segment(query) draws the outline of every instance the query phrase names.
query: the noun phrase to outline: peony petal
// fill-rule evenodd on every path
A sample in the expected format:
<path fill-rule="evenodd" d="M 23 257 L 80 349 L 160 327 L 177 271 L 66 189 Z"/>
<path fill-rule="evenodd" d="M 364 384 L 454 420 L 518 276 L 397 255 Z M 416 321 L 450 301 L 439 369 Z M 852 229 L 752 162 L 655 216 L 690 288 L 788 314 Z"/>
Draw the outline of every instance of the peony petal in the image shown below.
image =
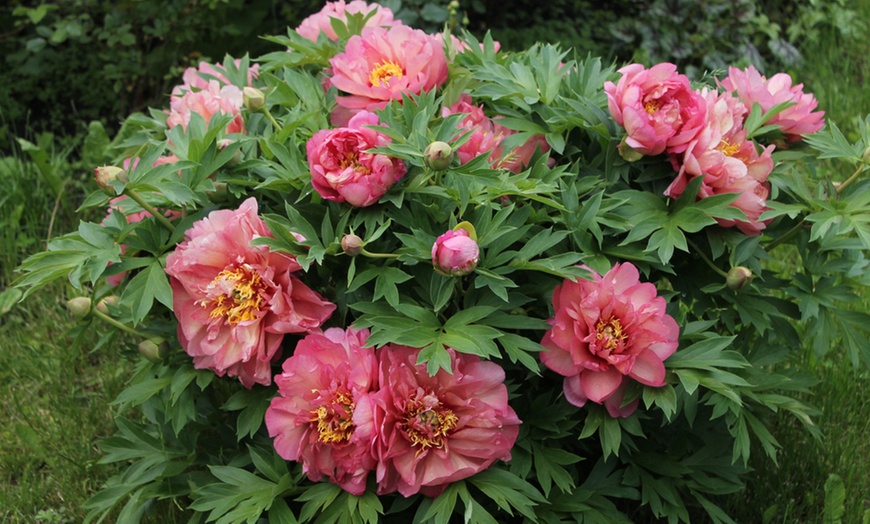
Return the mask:
<path fill-rule="evenodd" d="M 590 400 L 597 403 L 600 403 L 611 395 L 618 388 L 622 381 L 623 375 L 613 367 L 611 367 L 605 371 L 591 372 L 593 371 L 586 371 L 580 375 L 580 380 L 583 393 Z"/>
<path fill-rule="evenodd" d="M 657 387 L 664 386 L 665 368 L 662 361 L 656 354 L 648 350 L 640 353 L 636 358 L 634 364 L 628 374 L 631 377 L 641 383 L 650 386 Z"/>

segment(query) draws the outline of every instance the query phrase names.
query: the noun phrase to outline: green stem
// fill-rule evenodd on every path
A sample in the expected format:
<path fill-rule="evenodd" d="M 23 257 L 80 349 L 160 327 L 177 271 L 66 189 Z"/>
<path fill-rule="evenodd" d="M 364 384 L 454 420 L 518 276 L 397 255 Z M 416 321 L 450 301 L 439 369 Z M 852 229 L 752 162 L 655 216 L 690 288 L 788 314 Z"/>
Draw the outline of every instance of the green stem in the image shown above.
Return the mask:
<path fill-rule="evenodd" d="M 702 250 L 691 240 L 687 239 L 687 243 L 702 260 L 711 268 L 717 273 L 723 277 L 727 277 L 727 272 L 726 272 L 714 264 L 712 260 L 706 256 Z"/>
<path fill-rule="evenodd" d="M 146 338 L 147 336 L 130 327 L 120 322 L 106 314 L 96 309 L 93 309 L 92 312 L 95 316 L 117 328 L 128 333 L 142 338 Z"/>
<path fill-rule="evenodd" d="M 282 127 L 273 116 L 267 107 L 264 106 L 262 109 L 263 112 L 267 117 L 275 129 L 279 132 L 281 132 L 283 128 Z"/>
<path fill-rule="evenodd" d="M 390 253 L 373 253 L 368 251 L 363 247 L 360 252 L 361 255 L 371 258 L 397 258 L 401 255 Z"/>
<path fill-rule="evenodd" d="M 163 214 L 158 212 L 155 208 L 145 201 L 139 193 L 131 189 L 125 188 L 123 193 L 128 196 L 136 202 L 146 211 L 152 215 L 159 222 L 172 233 L 175 233 L 175 228 L 172 224 Z"/>
<path fill-rule="evenodd" d="M 838 187 L 836 188 L 836 192 L 838 195 L 859 176 L 864 169 L 865 165 L 861 164 L 856 170 L 849 178 Z"/>

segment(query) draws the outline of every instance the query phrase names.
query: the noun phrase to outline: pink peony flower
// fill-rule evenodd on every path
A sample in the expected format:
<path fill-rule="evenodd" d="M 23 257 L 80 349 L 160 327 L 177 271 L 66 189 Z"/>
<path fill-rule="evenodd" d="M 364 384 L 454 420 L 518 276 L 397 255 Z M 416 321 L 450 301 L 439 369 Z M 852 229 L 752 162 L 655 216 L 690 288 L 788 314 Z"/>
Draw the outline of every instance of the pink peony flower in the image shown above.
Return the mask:
<path fill-rule="evenodd" d="M 372 450 L 375 429 L 372 417 L 372 405 L 368 398 L 377 388 L 378 368 L 374 350 L 362 347 L 368 336 L 368 330 L 330 328 L 321 334 L 309 334 L 297 344 L 294 354 L 283 363 L 283 373 L 275 377 L 279 395 L 273 398 L 265 416 L 266 425 L 280 456 L 287 460 L 299 461 L 309 479 L 316 482 L 324 476 L 354 495 L 360 495 L 365 491 L 368 472 L 375 469 L 376 463 Z"/>
<path fill-rule="evenodd" d="M 179 323 L 178 337 L 185 351 L 192 356 L 196 369 L 211 368 L 219 375 L 237 376 L 248 389 L 255 383 L 266 385 L 271 383 L 271 364 L 278 356 L 278 350 L 285 333 L 307 333 L 316 331 L 335 309 L 334 305 L 306 286 L 293 273 L 301 268 L 292 256 L 270 251 L 267 246 L 251 246 L 251 239 L 272 234 L 257 214 L 257 202 L 251 197 L 236 210 L 217 210 L 195 223 L 185 234 L 185 240 L 167 257 L 166 267 L 173 293 L 174 311 Z"/>
<path fill-rule="evenodd" d="M 627 131 L 626 145 L 644 155 L 656 155 L 663 152 L 678 153 L 685 151 L 687 145 L 702 128 L 706 119 L 704 102 L 691 87 L 687 77 L 676 73 L 676 65 L 668 63 L 660 63 L 647 70 L 641 64 L 631 64 L 619 70 L 622 75 L 617 84 L 606 81 L 604 85 L 611 117 Z"/>
<path fill-rule="evenodd" d="M 234 115 L 236 117 L 227 125 L 226 133 L 241 133 L 245 131 L 244 121 L 241 115 L 241 110 L 243 103 L 242 91 L 238 87 L 231 85 L 220 86 L 218 80 L 210 80 L 206 88 L 198 91 L 187 91 L 180 97 L 174 97 L 170 103 L 170 110 L 167 119 L 167 127 L 171 128 L 180 124 L 185 130 L 190 121 L 191 111 L 200 114 L 208 123 L 213 115 L 218 114 Z"/>
<path fill-rule="evenodd" d="M 625 376 L 648 386 L 658 387 L 664 385 L 665 371 L 663 361 L 673 354 L 678 346 L 679 328 L 674 319 L 665 313 L 665 300 L 658 296 L 654 284 L 640 282 L 637 269 L 630 263 L 617 264 L 603 277 L 593 272 L 593 280 L 564 281 L 553 293 L 554 318 L 550 320 L 552 327 L 545 335 L 541 343 L 548 350 L 541 353 L 541 360 L 548 368 L 565 377 L 563 387 L 566 398 L 571 404 L 581 407 L 589 400 L 606 406 L 612 417 L 628 417 L 636 410 L 637 401 L 622 407 Z"/>
<path fill-rule="evenodd" d="M 768 177 L 773 168 L 772 153 L 774 146 L 769 146 L 760 153 L 753 141 L 747 140 L 743 122 L 747 110 L 744 104 L 727 92 L 722 94 L 706 89 L 699 93 L 706 100 L 708 120 L 707 125 L 688 145 L 687 150 L 681 155 L 671 155 L 679 174 L 664 193 L 673 198 L 679 197 L 690 180 L 698 176 L 704 176 L 697 198 L 727 193 L 740 193 L 739 198 L 731 204 L 745 213 L 747 220 L 734 220 L 716 219 L 724 227 L 736 226 L 747 235 L 757 235 L 766 227 L 766 223 L 757 220 L 766 208 L 766 200 L 769 193 Z"/>
<path fill-rule="evenodd" d="M 373 396 L 375 425 L 378 435 L 374 449 L 378 462 L 376 475 L 379 495 L 397 491 L 407 497 L 419 492 L 434 497 L 441 493 L 448 484 L 471 476 L 487 468 L 497 460 L 507 460 L 518 435 L 520 421 L 509 404 L 504 371 L 496 363 L 480 360 L 477 356 L 461 354 L 449 349 L 452 373 L 441 370 L 434 376 L 429 376 L 425 365 L 416 365 L 420 350 L 392 344 L 378 349 L 380 391 Z"/>
<path fill-rule="evenodd" d="M 456 151 L 461 164 L 464 164 L 482 154 L 487 154 L 491 166 L 495 169 L 507 169 L 517 174 L 528 165 L 537 148 L 544 152 L 549 151 L 549 146 L 543 136 L 538 135 L 531 138 L 522 145 L 507 153 L 503 151 L 502 142 L 506 138 L 516 132 L 498 124 L 484 114 L 483 107 L 473 105 L 470 95 L 463 93 L 458 101 L 450 107 L 442 108 L 442 118 L 454 114 L 466 114 L 459 124 L 460 128 L 471 132 L 470 138 Z"/>
<path fill-rule="evenodd" d="M 331 117 L 334 125 L 343 127 L 352 115 L 362 110 L 374 111 L 385 107 L 390 100 L 402 100 L 403 94 L 417 94 L 434 89 L 445 83 L 448 75 L 446 56 L 438 39 L 421 31 L 402 25 L 396 25 L 388 29 L 381 27 L 366 27 L 360 35 L 351 37 L 343 52 L 339 53 L 330 60 L 333 72 L 330 83 L 345 94 L 337 97 L 338 109 Z"/>
<path fill-rule="evenodd" d="M 352 117 L 347 127 L 318 131 L 306 144 L 307 155 L 314 188 L 323 198 L 341 203 L 346 202 L 357 207 L 364 207 L 376 203 L 390 188 L 394 183 L 402 178 L 406 172 L 404 161 L 381 154 L 367 153 L 368 149 L 383 146 L 392 142 L 387 136 L 367 127 L 379 123 L 378 116 L 365 110 Z"/>
<path fill-rule="evenodd" d="M 365 27 L 379 27 L 399 25 L 402 23 L 394 20 L 394 14 L 389 8 L 375 4 L 369 4 L 361 0 L 354 0 L 348 3 L 343 0 L 332 2 L 327 2 L 319 12 L 309 16 L 296 28 L 296 32 L 303 37 L 313 42 L 317 41 L 320 33 L 325 34 L 328 39 L 334 42 L 339 39 L 333 28 L 331 20 L 336 19 L 346 24 L 348 15 L 360 13 L 365 16 L 369 16 L 365 23 Z"/>
<path fill-rule="evenodd" d="M 448 231 L 438 237 L 432 248 L 432 262 L 435 269 L 445 275 L 456 276 L 466 275 L 474 271 L 478 263 L 480 254 L 477 242 L 469 236 L 469 231 L 461 228 Z"/>
<path fill-rule="evenodd" d="M 209 82 L 214 79 L 222 86 L 231 84 L 225 75 L 226 69 L 220 64 L 212 64 L 203 61 L 199 63 L 197 67 L 189 67 L 183 72 L 182 79 L 183 83 L 174 87 L 171 93 L 173 99 L 180 98 L 185 92 L 205 90 L 209 88 Z M 259 64 L 251 64 L 248 69 L 248 86 L 252 86 L 254 78 L 257 78 L 259 71 Z M 235 63 L 237 67 L 241 65 L 241 60 L 236 58 Z"/>
<path fill-rule="evenodd" d="M 792 86 L 792 79 L 788 74 L 780 73 L 768 79 L 761 75 L 752 65 L 745 70 L 729 67 L 729 76 L 720 83 L 724 89 L 735 94 L 749 109 L 757 102 L 765 113 L 775 105 L 785 102 L 792 102 L 796 105 L 787 108 L 771 118 L 767 123 L 779 125 L 788 141 L 799 141 L 806 135 L 813 134 L 823 127 L 825 112 L 821 111 L 812 111 L 819 105 L 813 95 L 802 91 L 803 84 Z"/>

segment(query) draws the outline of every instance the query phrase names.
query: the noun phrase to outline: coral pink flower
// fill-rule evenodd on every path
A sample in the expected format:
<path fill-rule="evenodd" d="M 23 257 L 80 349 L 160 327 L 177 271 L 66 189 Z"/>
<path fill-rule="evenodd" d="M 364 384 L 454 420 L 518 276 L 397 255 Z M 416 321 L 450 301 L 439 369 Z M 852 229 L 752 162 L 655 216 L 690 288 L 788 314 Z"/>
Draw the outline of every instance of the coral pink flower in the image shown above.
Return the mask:
<path fill-rule="evenodd" d="M 441 493 L 448 484 L 471 476 L 487 468 L 497 460 L 507 460 L 518 435 L 520 421 L 509 404 L 504 371 L 496 363 L 480 360 L 477 356 L 460 354 L 449 348 L 452 374 L 442 370 L 430 377 L 424 365 L 417 365 L 419 350 L 403 346 L 393 345 L 378 349 L 380 391 L 373 396 L 375 425 L 379 434 L 376 443 L 378 494 L 397 491 L 406 497 L 418 492 L 434 497 Z"/>
<path fill-rule="evenodd" d="M 275 377 L 279 395 L 273 398 L 265 416 L 266 425 L 279 455 L 285 459 L 301 462 L 305 474 L 313 481 L 319 481 L 324 476 L 354 495 L 360 495 L 365 491 L 367 473 L 375 469 L 376 462 L 372 452 L 372 444 L 375 438 L 371 407 L 368 396 L 377 389 L 378 368 L 374 350 L 362 347 L 368 336 L 368 330 L 330 328 L 321 334 L 310 334 L 297 344 L 294 354 L 283 363 L 283 373 Z"/>
<path fill-rule="evenodd" d="M 665 313 L 665 300 L 658 296 L 654 284 L 640 282 L 637 269 L 630 263 L 617 264 L 603 277 L 592 271 L 593 280 L 564 281 L 553 293 L 554 318 L 550 320 L 552 327 L 545 335 L 541 343 L 548 350 L 541 353 L 541 360 L 548 368 L 565 377 L 563 387 L 566 398 L 571 404 L 581 407 L 589 400 L 606 406 L 612 417 L 628 417 L 636 409 L 637 401 L 622 407 L 624 381 L 626 377 L 656 388 L 664 385 L 665 371 L 663 361 L 673 354 L 678 346 L 679 328 L 674 319 Z"/>
<path fill-rule="evenodd" d="M 660 63 L 647 70 L 641 64 L 631 64 L 619 70 L 622 75 L 617 84 L 606 81 L 604 85 L 611 117 L 627 131 L 626 145 L 644 155 L 657 155 L 667 150 L 672 153 L 679 153 L 685 150 L 687 144 L 698 133 L 705 123 L 704 102 L 691 88 L 687 77 L 676 72 L 676 65 L 668 63 Z"/>
<path fill-rule="evenodd" d="M 174 312 L 178 320 L 178 338 L 186 352 L 192 356 L 196 369 L 211 368 L 219 375 L 237 376 L 248 389 L 255 383 L 266 385 L 271 384 L 271 364 L 276 358 L 285 333 L 306 333 L 316 331 L 335 309 L 334 305 L 306 286 L 292 273 L 302 268 L 293 257 L 268 250 L 268 246 L 251 246 L 252 238 L 272 235 L 257 213 L 257 202 L 251 197 L 236 210 L 217 210 L 195 223 L 185 234 L 185 240 L 167 257 L 166 267 L 173 293 Z"/>
<path fill-rule="evenodd" d="M 318 131 L 306 144 L 307 155 L 314 188 L 323 198 L 341 203 L 346 202 L 357 207 L 364 207 L 376 203 L 406 172 L 404 161 L 381 154 L 367 153 L 368 149 L 383 146 L 391 142 L 390 138 L 368 127 L 379 123 L 378 116 L 365 110 L 352 117 L 347 127 Z"/>
<path fill-rule="evenodd" d="M 435 269 L 446 275 L 459 276 L 466 275 L 475 270 L 479 260 L 479 247 L 476 241 L 469 236 L 469 231 L 461 228 L 448 231 L 438 237 L 432 248 L 431 256 L 433 265 Z"/>
<path fill-rule="evenodd" d="M 325 34 L 328 39 L 334 42 L 339 39 L 333 28 L 331 20 L 336 19 L 346 24 L 349 14 L 361 14 L 368 17 L 365 23 L 365 27 L 378 27 L 400 25 L 399 21 L 394 21 L 394 14 L 389 8 L 375 4 L 369 4 L 361 0 L 354 0 L 348 3 L 343 0 L 332 2 L 327 2 L 321 11 L 305 18 L 300 25 L 296 28 L 296 32 L 303 37 L 313 42 L 317 41 L 320 33 Z"/>
<path fill-rule="evenodd" d="M 343 51 L 329 60 L 333 70 L 332 85 L 346 94 L 336 97 L 340 109 L 331 116 L 334 126 L 344 126 L 352 115 L 361 110 L 373 111 L 385 107 L 390 100 L 401 100 L 404 94 L 417 94 L 437 88 L 446 82 L 448 74 L 446 57 L 440 40 L 421 31 L 402 25 L 398 25 L 388 28 L 368 27 L 363 30 L 361 35 L 351 37 Z"/>
<path fill-rule="evenodd" d="M 458 148 L 457 153 L 462 165 L 482 154 L 487 154 L 491 165 L 495 169 L 503 168 L 518 173 L 528 165 L 536 150 L 540 148 L 543 153 L 549 151 L 549 146 L 543 136 L 538 135 L 530 138 L 522 145 L 515 148 L 506 154 L 503 149 L 502 141 L 516 132 L 498 124 L 484 114 L 483 107 L 473 105 L 470 95 L 463 93 L 458 101 L 451 106 L 442 108 L 442 118 L 454 114 L 462 114 L 466 115 L 459 124 L 460 129 L 471 131 L 470 139 Z"/>
<path fill-rule="evenodd" d="M 196 91 L 187 91 L 180 97 L 174 97 L 170 103 L 170 110 L 167 119 L 167 127 L 171 128 L 180 124 L 185 130 L 190 121 L 191 111 L 200 114 L 208 123 L 214 114 L 234 115 L 236 117 L 227 125 L 226 133 L 244 133 L 245 127 L 241 112 L 243 101 L 242 91 L 234 85 L 226 85 L 221 87 L 217 80 L 210 80 L 206 88 Z"/>
<path fill-rule="evenodd" d="M 752 65 L 745 70 L 729 67 L 729 76 L 720 83 L 724 89 L 735 94 L 749 109 L 757 102 L 765 113 L 775 105 L 785 102 L 792 102 L 796 105 L 787 108 L 771 118 L 767 123 L 779 125 L 789 142 L 801 140 L 803 136 L 815 133 L 824 125 L 824 111 L 814 111 L 818 104 L 813 95 L 802 91 L 803 84 L 792 86 L 792 79 L 788 74 L 780 73 L 768 79 L 761 75 Z"/>
<path fill-rule="evenodd" d="M 704 175 L 697 198 L 727 193 L 741 193 L 731 205 L 744 212 L 747 220 L 732 220 L 718 219 L 719 224 L 725 227 L 736 226 L 747 235 L 758 235 L 767 225 L 758 219 L 766 208 L 766 200 L 769 193 L 768 177 L 773 168 L 772 153 L 774 146 L 769 146 L 760 153 L 754 141 L 748 140 L 742 123 L 748 109 L 728 92 L 720 94 L 715 91 L 702 90 L 700 94 L 706 101 L 708 118 L 707 125 L 688 146 L 687 150 L 681 155 L 673 155 L 672 159 L 679 174 L 664 193 L 668 196 L 677 199 L 692 178 Z"/>

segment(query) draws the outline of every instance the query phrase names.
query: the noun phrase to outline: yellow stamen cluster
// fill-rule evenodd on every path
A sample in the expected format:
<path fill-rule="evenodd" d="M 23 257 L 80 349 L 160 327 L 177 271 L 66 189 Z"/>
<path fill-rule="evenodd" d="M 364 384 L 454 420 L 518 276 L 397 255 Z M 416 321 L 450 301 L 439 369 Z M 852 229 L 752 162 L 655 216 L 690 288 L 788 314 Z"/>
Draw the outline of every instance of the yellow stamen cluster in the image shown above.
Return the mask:
<path fill-rule="evenodd" d="M 334 444 L 349 441 L 354 431 L 355 427 L 352 421 L 352 417 L 355 406 L 352 396 L 349 392 L 336 391 L 329 403 L 321 406 L 314 410 L 310 411 L 311 417 L 310 422 L 317 423 L 318 438 L 319 442 Z"/>
<path fill-rule="evenodd" d="M 727 140 L 723 139 L 717 147 L 716 149 L 720 151 L 727 156 L 731 157 L 739 151 L 741 147 L 740 144 L 730 144 Z"/>
<path fill-rule="evenodd" d="M 385 61 L 378 65 L 371 71 L 369 80 L 373 87 L 381 87 L 382 83 L 386 84 L 391 78 L 395 77 L 401 79 L 403 76 L 403 71 L 401 66 L 394 62 L 390 61 Z"/>
<path fill-rule="evenodd" d="M 362 164 L 359 160 L 357 152 L 349 152 L 346 156 L 339 161 L 339 165 L 342 170 L 348 167 L 352 167 L 355 172 L 366 174 L 370 174 L 371 170 Z"/>
<path fill-rule="evenodd" d="M 434 407 L 426 408 L 419 402 L 412 402 L 406 413 L 406 417 L 403 426 L 412 446 L 419 447 L 418 454 L 430 448 L 443 448 L 445 436 L 458 425 L 458 418 L 450 409 L 443 406 L 440 402 Z"/>
<path fill-rule="evenodd" d="M 258 274 L 243 267 L 232 270 L 223 270 L 214 279 L 210 287 L 222 287 L 221 284 L 231 283 L 234 289 L 228 294 L 221 294 L 213 299 L 202 303 L 203 307 L 211 307 L 210 318 L 217 318 L 224 317 L 229 324 L 233 325 L 246 321 L 255 319 L 262 302 L 262 298 L 258 290 L 263 287 L 262 279 Z"/>
<path fill-rule="evenodd" d="M 659 103 L 655 100 L 651 100 L 644 103 L 644 109 L 649 115 L 653 115 L 660 107 Z"/>
<path fill-rule="evenodd" d="M 603 349 L 611 353 L 619 347 L 619 343 L 624 341 L 629 337 L 623 332 L 623 328 L 619 319 L 612 316 L 606 320 L 600 319 L 596 326 L 596 338 L 599 342 L 603 342 Z"/>

